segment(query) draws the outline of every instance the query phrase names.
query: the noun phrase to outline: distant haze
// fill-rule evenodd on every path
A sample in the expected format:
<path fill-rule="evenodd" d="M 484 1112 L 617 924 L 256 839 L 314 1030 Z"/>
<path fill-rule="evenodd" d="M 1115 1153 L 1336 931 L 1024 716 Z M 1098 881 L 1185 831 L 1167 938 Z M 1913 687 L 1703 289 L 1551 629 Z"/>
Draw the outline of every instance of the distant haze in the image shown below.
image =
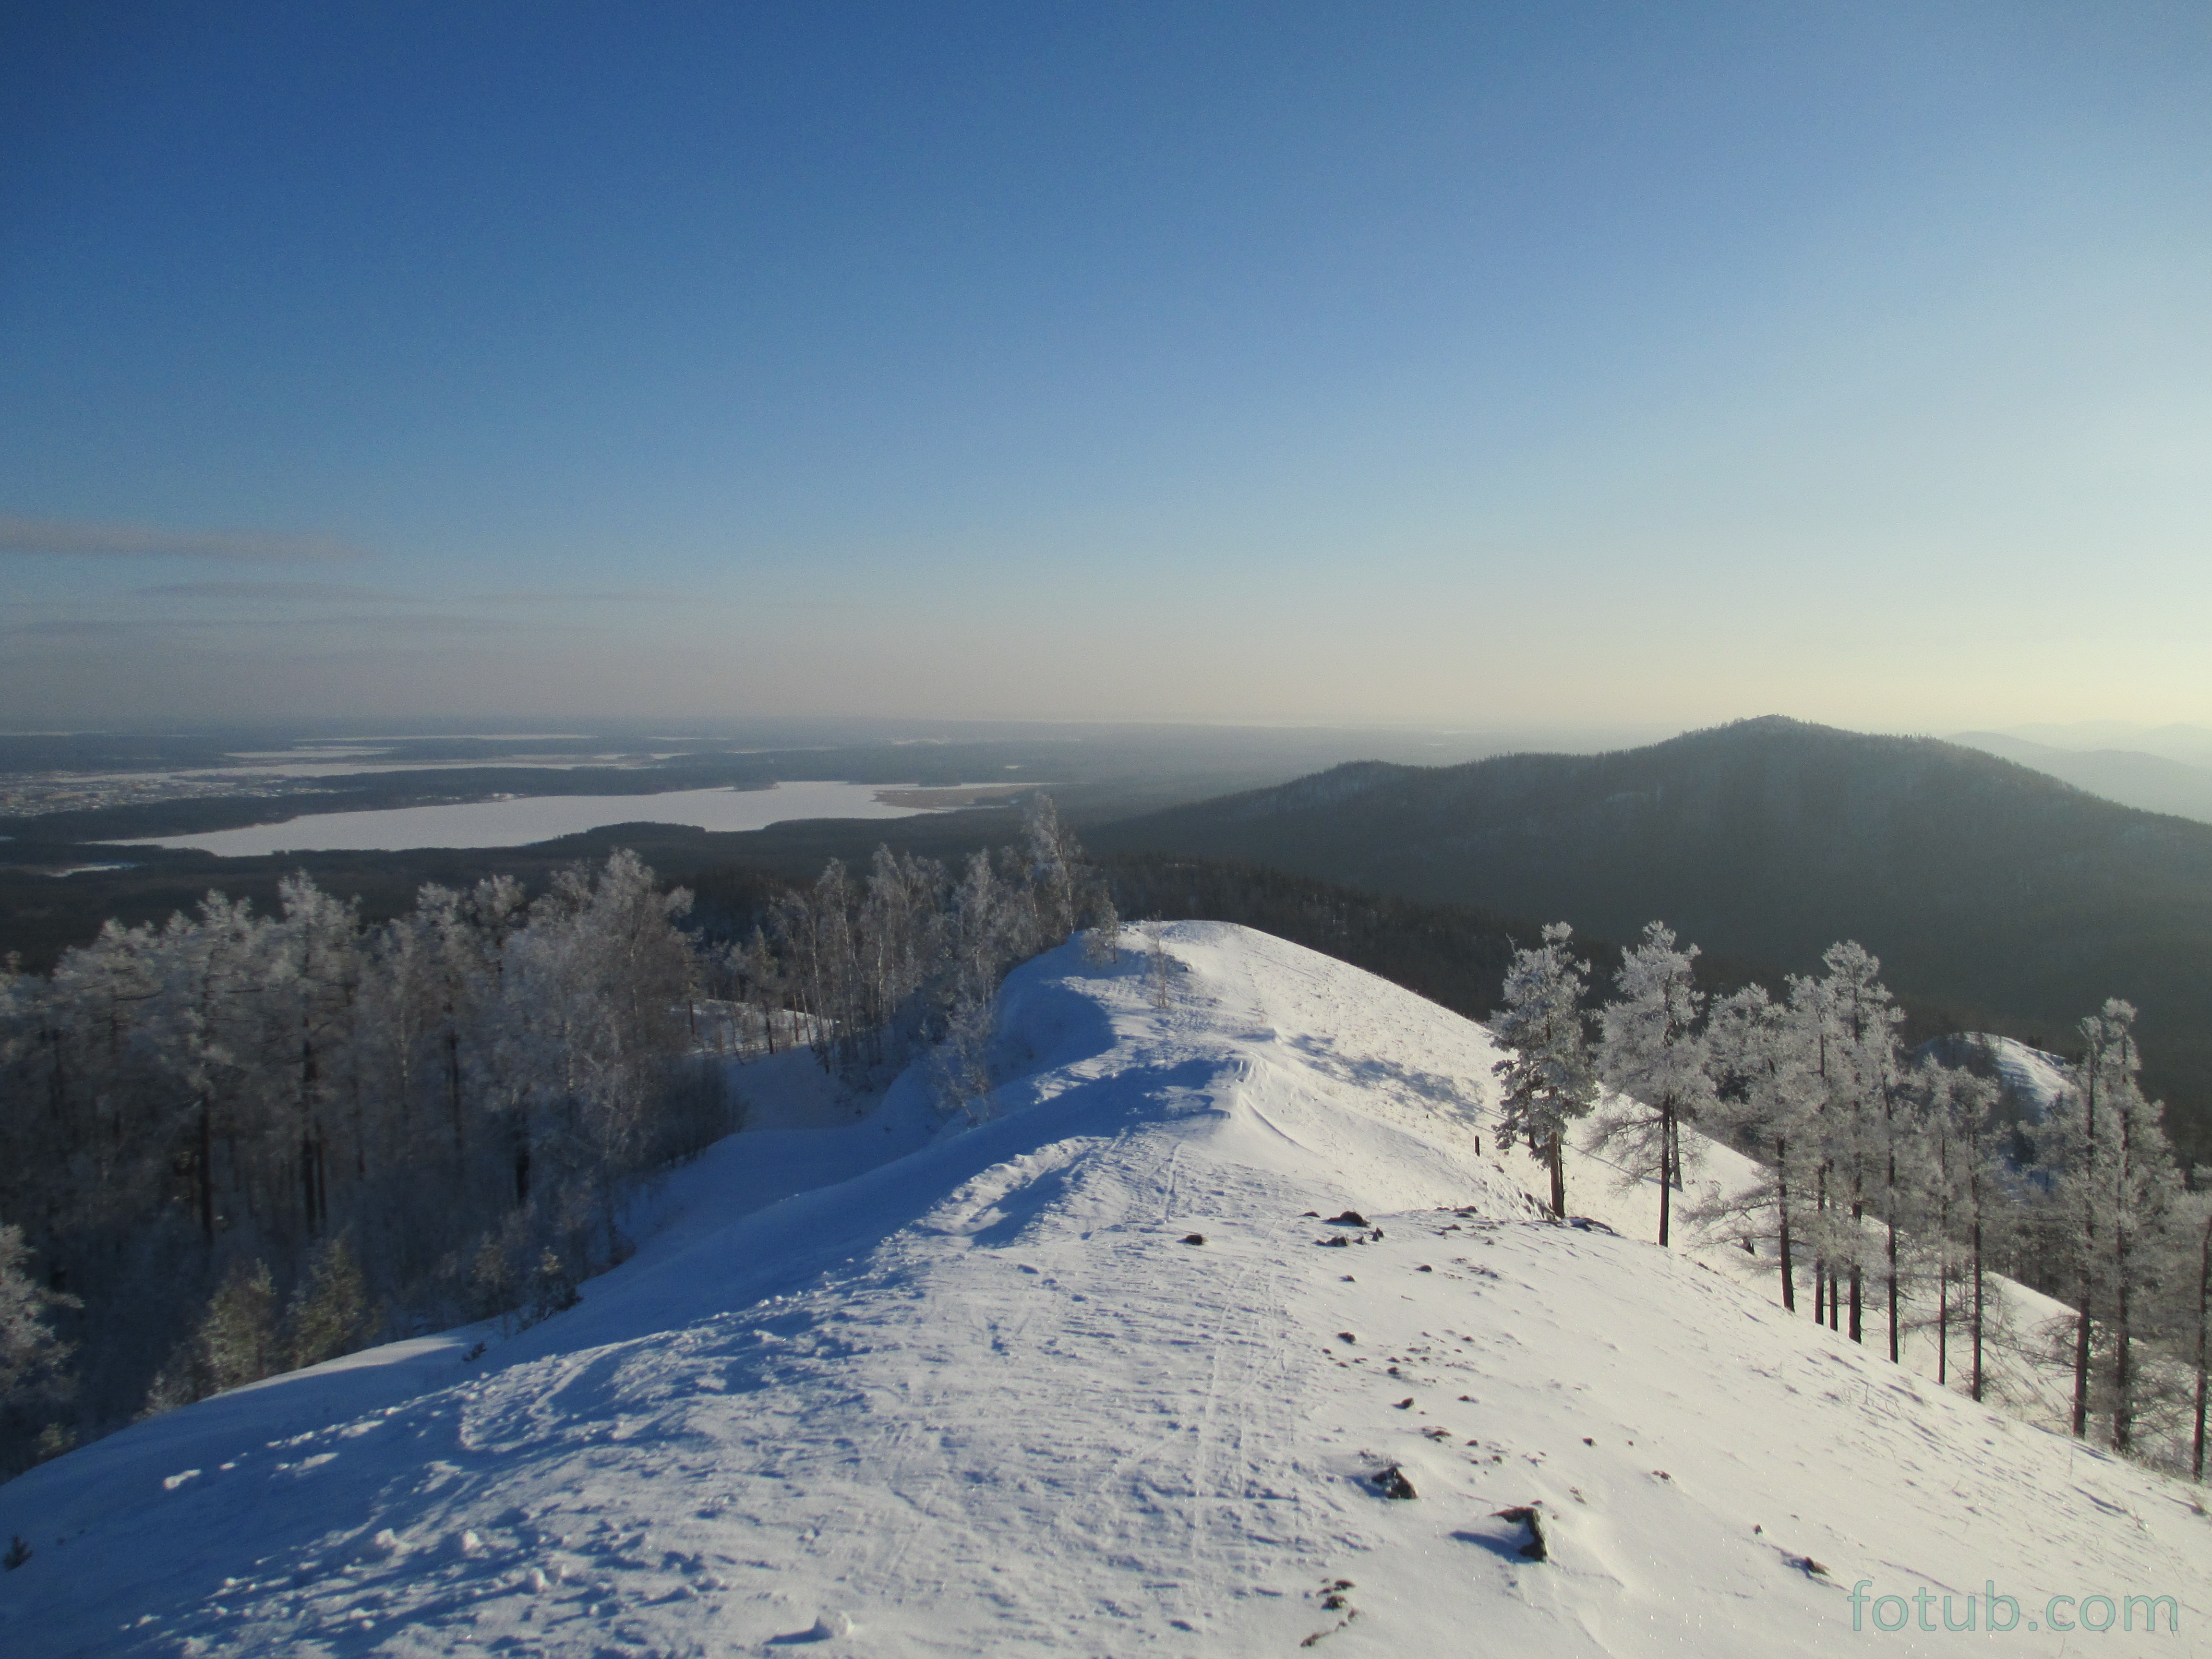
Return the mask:
<path fill-rule="evenodd" d="M 2212 40 L 2200 5 L 2000 0 L 1793 6 L 1038 7 L 1006 5 L 312 6 L 249 0 L 216 7 L 11 7 L 0 18 L 0 717 L 14 727 L 462 714 L 492 721 L 806 714 L 1471 725 L 1708 724 L 1773 710 L 1861 729 L 1961 732 L 2082 720 L 2212 724 L 2203 622 L 2212 607 Z"/>

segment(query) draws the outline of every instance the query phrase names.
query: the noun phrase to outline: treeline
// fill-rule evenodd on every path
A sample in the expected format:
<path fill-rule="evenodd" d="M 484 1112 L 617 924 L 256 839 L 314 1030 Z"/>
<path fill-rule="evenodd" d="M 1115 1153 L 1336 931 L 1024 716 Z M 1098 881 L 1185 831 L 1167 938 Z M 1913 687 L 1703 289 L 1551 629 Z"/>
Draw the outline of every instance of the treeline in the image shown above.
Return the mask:
<path fill-rule="evenodd" d="M 1758 1179 L 1698 1205 L 1698 1217 L 1772 1256 L 1784 1308 L 1795 1311 L 1809 1287 L 1812 1317 L 1864 1342 L 1870 1316 L 1881 1319 L 1893 1363 L 1908 1331 L 1922 1330 L 1934 1341 L 1938 1382 L 1950 1385 L 1957 1348 L 1972 1397 L 1984 1399 L 1999 1273 L 2072 1304 L 2064 1324 L 2041 1331 L 2045 1355 L 2070 1371 L 2070 1430 L 2203 1478 L 2212 1299 L 2212 1170 L 2184 1171 L 2140 1083 L 2134 1008 L 2116 1000 L 2080 1023 L 2081 1050 L 2055 1100 L 2026 1121 L 2002 1110 L 1996 1082 L 1907 1051 L 1898 1036 L 1903 1016 L 1879 977 L 1879 961 L 1855 942 L 1831 947 L 1820 975 L 1790 976 L 1778 997 L 1756 984 L 1711 998 L 1695 983 L 1695 951 L 1655 921 L 1611 975 L 1616 996 L 1588 1014 L 1589 972 L 1561 923 L 1514 954 L 1494 1030 L 1505 1045 L 1503 1132 L 1525 1139 L 1550 1166 L 1554 1211 L 1566 1210 L 1562 1148 L 1574 1123 L 1591 1118 L 1591 1148 L 1659 1191 L 1658 1242 L 1668 1243 L 1674 1200 L 1704 1134 L 1735 1145 L 1757 1161 Z"/>
<path fill-rule="evenodd" d="M 663 890 L 632 853 L 562 872 L 534 898 L 506 876 L 460 890 L 426 884 L 411 909 L 377 927 L 302 875 L 285 881 L 273 916 L 216 893 L 160 927 L 110 925 L 45 975 L 0 975 L 0 1473 L 145 1414 L 390 1337 L 494 1316 L 526 1322 L 569 1304 L 577 1281 L 621 1258 L 623 1206 L 641 1177 L 696 1153 L 735 1125 L 724 1056 L 805 1041 L 824 1065 L 853 1075 L 934 1048 L 949 1105 L 975 1110 L 985 1091 L 991 994 L 1008 968 L 1111 909 L 1046 798 L 1037 799 L 1021 846 L 975 855 L 957 879 L 933 861 L 883 853 L 860 880 L 833 862 L 817 883 L 774 900 L 767 926 L 738 942 L 686 931 L 689 893 Z"/>

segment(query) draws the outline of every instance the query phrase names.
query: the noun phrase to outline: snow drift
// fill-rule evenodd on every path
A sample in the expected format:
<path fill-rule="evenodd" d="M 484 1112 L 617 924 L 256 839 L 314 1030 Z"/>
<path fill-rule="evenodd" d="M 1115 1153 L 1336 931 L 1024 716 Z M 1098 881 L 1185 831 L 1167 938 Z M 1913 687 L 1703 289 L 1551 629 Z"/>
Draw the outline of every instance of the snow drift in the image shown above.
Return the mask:
<path fill-rule="evenodd" d="M 1135 963 L 1101 970 L 1066 948 L 1018 969 L 1004 993 L 995 1119 L 967 1133 L 939 1133 L 915 1073 L 861 1118 L 833 1105 L 726 1140 L 671 1185 L 668 1224 L 571 1310 L 467 1359 L 477 1331 L 395 1345 L 202 1402 L 60 1459 L 0 1489 L 0 1537 L 21 1534 L 32 1554 L 0 1580 L 0 1644 L 9 1654 L 988 1654 L 1544 1653 L 1632 1655 L 1963 1651 L 1989 1637 L 1944 1632 L 1989 1588 L 2021 1609 L 2008 1650 L 2059 1652 L 2046 1613 L 2160 1595 L 2159 1651 L 2196 1651 L 2212 1611 L 2212 1529 L 2187 1489 L 1963 1401 L 1771 1305 L 1724 1272 L 1591 1223 L 1552 1224 L 1486 1131 L 1493 1052 L 1482 1030 L 1357 969 L 1238 927 L 1183 923 L 1166 933 L 1178 969 L 1164 1010 Z M 1601 1170 L 1578 1159 L 1570 1201 L 1605 1214 Z"/>

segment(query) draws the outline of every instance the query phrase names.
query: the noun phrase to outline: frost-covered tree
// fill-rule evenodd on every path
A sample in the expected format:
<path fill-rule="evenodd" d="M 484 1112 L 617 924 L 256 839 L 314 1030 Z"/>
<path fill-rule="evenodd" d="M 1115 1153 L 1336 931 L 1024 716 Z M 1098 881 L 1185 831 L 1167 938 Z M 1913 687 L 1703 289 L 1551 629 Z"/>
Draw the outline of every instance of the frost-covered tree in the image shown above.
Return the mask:
<path fill-rule="evenodd" d="M 1832 1329 L 1839 1328 L 1843 1282 L 1849 1281 L 1849 1335 L 1853 1341 L 1863 1341 L 1864 1279 L 1870 1250 L 1864 1222 L 1870 1198 L 1892 1211 L 1894 1187 L 1890 1139 L 1898 1105 L 1893 1093 L 1899 1065 L 1896 1030 L 1904 1016 L 1879 978 L 1880 961 L 1855 941 L 1834 945 L 1822 956 L 1826 974 L 1808 984 L 1791 983 L 1791 1000 L 1805 1011 L 1817 1084 L 1820 1163 L 1815 1176 L 1816 1319 L 1824 1310 Z"/>
<path fill-rule="evenodd" d="M 1600 1139 L 1632 1180 L 1656 1180 L 1660 1198 L 1657 1239 L 1662 1247 L 1669 1244 L 1674 1194 L 1683 1186 L 1684 1124 L 1698 1121 L 1713 1097 L 1703 1038 L 1696 1028 L 1705 1000 L 1692 980 L 1697 946 L 1678 949 L 1673 931 L 1656 920 L 1647 925 L 1639 944 L 1625 952 L 1614 981 L 1619 997 L 1601 1009 L 1598 1073 L 1620 1098 L 1601 1124 Z"/>
<path fill-rule="evenodd" d="M 1089 911 L 1089 926 L 1085 934 L 1084 949 L 1085 959 L 1096 966 L 1110 966 L 1118 961 L 1122 924 L 1110 890 L 1103 880 L 1094 884 Z"/>
<path fill-rule="evenodd" d="M 1745 1190 L 1727 1199 L 1725 1208 L 1741 1219 L 1771 1215 L 1784 1308 L 1796 1311 L 1797 1214 L 1808 1198 L 1808 1171 L 1817 1160 L 1815 1081 L 1804 1011 L 1790 1003 L 1775 1003 L 1763 986 L 1753 984 L 1713 1004 L 1705 1035 L 1708 1071 L 1717 1092 L 1711 1110 L 1720 1127 L 1760 1160 L 1763 1174 Z"/>
<path fill-rule="evenodd" d="M 2001 1091 L 1993 1081 L 1925 1060 L 1909 1073 L 1902 1091 L 1916 1139 L 1914 1220 L 1931 1255 L 1936 1296 L 1937 1382 L 1948 1386 L 1954 1306 L 1966 1322 L 1971 1340 L 1971 1395 L 1978 1401 L 1984 1395 L 1990 1292 L 1990 1261 L 2008 1235 L 2012 1208 L 2001 1185 L 2002 1147 L 2009 1133 L 1994 1115 Z"/>
<path fill-rule="evenodd" d="M 508 943 L 507 974 L 526 1109 L 518 1146 L 518 1196 L 525 1200 L 535 1166 L 545 1162 L 571 1201 L 596 1211 L 607 1253 L 617 1250 L 616 1201 L 622 1176 L 692 1151 L 703 1141 L 655 1109 L 669 1103 L 673 1062 L 690 1043 L 685 1012 L 692 981 L 691 951 L 675 925 L 690 905 L 688 892 L 660 892 L 634 853 L 617 852 L 595 876 L 566 871 L 531 908 L 529 923 Z"/>
<path fill-rule="evenodd" d="M 2208 1402 L 2212 1400 L 2212 1170 L 2198 1169 L 2186 1211 L 2184 1237 L 2196 1245 L 2193 1336 L 2193 1402 L 2191 1442 L 2191 1479 L 2203 1483 L 2206 1472 Z"/>
<path fill-rule="evenodd" d="M 269 1057 L 275 1090 L 292 1119 L 297 1157 L 299 1218 L 305 1239 L 319 1238 L 331 1223 L 333 1141 L 346 1141 L 338 1156 L 350 1156 L 356 1177 L 368 1174 L 357 1081 L 350 1074 L 352 1028 L 364 968 L 357 906 L 325 893 L 302 873 L 279 884 L 283 913 L 272 936 L 273 954 L 262 989 L 273 1017 Z"/>
<path fill-rule="evenodd" d="M 2137 1348 L 2145 1320 L 2154 1310 L 2162 1278 L 2174 1271 L 2180 1200 L 2177 1170 L 2154 1104 L 2144 1098 L 2136 1079 L 2142 1061 L 2134 1030 L 2135 1008 L 2114 999 L 2080 1024 L 2084 1053 L 2070 1072 L 2069 1089 L 2044 1137 L 2053 1202 L 2072 1260 L 2071 1279 L 2078 1304 L 2073 1325 L 2072 1432 L 2086 1437 L 2090 1415 L 2100 1403 L 2110 1411 L 2113 1449 L 2124 1452 L 2133 1449 L 2142 1383 Z M 2100 1329 L 2108 1363 L 2101 1391 L 2094 1375 Z"/>
<path fill-rule="evenodd" d="M 1057 940 L 1069 939 L 1076 927 L 1081 896 L 1079 872 L 1083 861 L 1081 849 L 1073 835 L 1061 821 L 1051 795 L 1041 793 L 1030 796 L 1024 808 L 1024 828 L 1028 865 L 1027 878 L 1041 929 L 1047 939 Z"/>
<path fill-rule="evenodd" d="M 61 1397 L 69 1391 L 70 1380 L 64 1369 L 70 1348 L 57 1338 L 50 1324 L 50 1312 L 58 1305 L 71 1305 L 74 1299 L 58 1295 L 33 1277 L 21 1228 L 0 1224 L 0 1409 L 11 1414 L 27 1412 L 38 1401 Z"/>
<path fill-rule="evenodd" d="M 866 983 L 860 1017 L 869 1027 L 864 1051 L 870 1065 L 901 1059 L 926 1032 L 930 1018 L 929 996 L 944 955 L 947 882 L 944 867 L 933 860 L 895 854 L 879 847 L 872 865 L 856 930 L 857 949 L 863 961 Z"/>
<path fill-rule="evenodd" d="M 369 1334 L 370 1316 L 363 1277 L 351 1251 L 343 1238 L 331 1238 L 318 1249 L 307 1276 L 295 1296 L 285 1319 L 286 1356 L 292 1369 L 304 1368 L 356 1350 Z"/>
<path fill-rule="evenodd" d="M 164 1372 L 156 1377 L 149 1402 L 151 1411 L 185 1403 L 262 1379 L 283 1369 L 277 1292 L 266 1261 L 239 1261 L 215 1292 L 191 1336 Z"/>
<path fill-rule="evenodd" d="M 1568 1125 L 1589 1114 L 1598 1089 L 1580 1005 L 1587 987 L 1588 963 L 1570 954 L 1571 926 L 1559 921 L 1544 927 L 1540 945 L 1516 951 L 1504 978 L 1503 1006 L 1491 1019 L 1492 1032 L 1509 1054 L 1492 1068 L 1502 1082 L 1498 1133 L 1507 1142 L 1525 1137 L 1545 1162 L 1551 1177 L 1551 1204 L 1554 1215 L 1565 1216 L 1564 1144 Z"/>

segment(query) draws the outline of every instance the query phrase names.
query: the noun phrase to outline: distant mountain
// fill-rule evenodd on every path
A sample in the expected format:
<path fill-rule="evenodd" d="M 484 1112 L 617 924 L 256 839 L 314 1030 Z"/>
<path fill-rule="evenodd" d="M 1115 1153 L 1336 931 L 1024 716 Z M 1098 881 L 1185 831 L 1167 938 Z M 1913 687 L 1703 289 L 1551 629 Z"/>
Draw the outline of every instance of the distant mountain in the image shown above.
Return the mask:
<path fill-rule="evenodd" d="M 1956 734 L 1952 741 L 2028 766 L 2117 803 L 2212 823 L 2212 765 L 2196 764 L 2140 750 L 2117 748 L 2080 750 L 2055 747 L 2002 732 L 1971 732 Z"/>
<path fill-rule="evenodd" d="M 1940 1006 L 1952 1028 L 2008 1029 L 2041 1047 L 2064 1047 L 2075 1020 L 2114 995 L 2136 1002 L 2152 1068 L 2148 1082 L 2166 1093 L 2200 1157 L 2212 1157 L 2203 1127 L 2212 1094 L 2212 828 L 2117 805 L 2014 763 L 1950 742 L 1870 736 L 1767 716 L 1604 756 L 1516 754 L 1439 769 L 1360 763 L 1298 781 L 1087 830 L 1093 848 L 1237 858 L 1389 893 L 1570 921 L 1593 933 L 1625 939 L 1656 916 L 1712 951 L 1809 971 L 1830 941 L 1856 937 L 1882 957 L 1889 983 L 1903 996 Z"/>
<path fill-rule="evenodd" d="M 2006 728 L 2000 735 L 2063 750 L 2077 750 L 2112 749 L 2143 753 L 2196 765 L 2212 766 L 2212 726 L 2185 723 L 2172 723 L 2157 726 L 2113 721 L 2090 721 L 2062 724 L 2041 723 Z"/>

